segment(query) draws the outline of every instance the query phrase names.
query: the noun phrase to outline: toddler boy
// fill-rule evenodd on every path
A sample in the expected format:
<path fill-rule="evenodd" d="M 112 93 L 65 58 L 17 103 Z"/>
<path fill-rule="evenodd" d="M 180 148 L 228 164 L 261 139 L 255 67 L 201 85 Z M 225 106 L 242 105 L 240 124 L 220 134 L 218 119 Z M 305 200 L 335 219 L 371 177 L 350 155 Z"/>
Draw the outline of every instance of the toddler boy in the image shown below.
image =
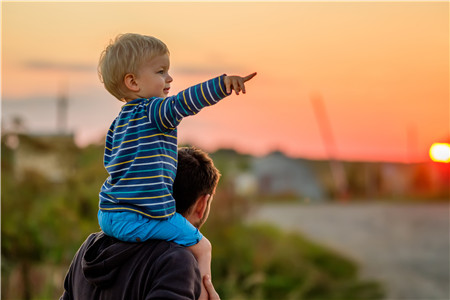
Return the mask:
<path fill-rule="evenodd" d="M 245 77 L 223 75 L 187 89 L 174 96 L 168 97 L 172 78 L 169 74 L 170 61 L 168 48 L 164 43 L 153 37 L 128 33 L 117 37 L 102 53 L 99 63 L 99 75 L 106 89 L 114 96 L 125 103 L 118 116 L 113 122 L 107 134 L 104 156 L 104 166 L 110 175 L 101 187 L 98 217 L 100 227 L 106 234 L 127 242 L 138 242 L 150 239 L 159 239 L 173 241 L 190 249 L 197 258 L 202 276 L 210 274 L 211 245 L 205 237 L 181 215 L 175 212 L 175 202 L 172 195 L 172 185 L 176 174 L 177 162 L 177 126 L 184 117 L 197 114 L 204 107 L 213 105 L 230 94 L 232 90 L 245 93 L 245 82 L 254 77 L 256 72 Z"/>

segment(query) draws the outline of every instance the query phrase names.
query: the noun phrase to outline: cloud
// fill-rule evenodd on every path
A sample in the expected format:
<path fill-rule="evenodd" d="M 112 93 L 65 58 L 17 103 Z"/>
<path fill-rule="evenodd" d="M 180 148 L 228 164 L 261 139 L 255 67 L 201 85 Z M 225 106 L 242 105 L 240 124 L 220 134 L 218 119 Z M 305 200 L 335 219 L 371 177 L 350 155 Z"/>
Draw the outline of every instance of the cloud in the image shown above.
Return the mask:
<path fill-rule="evenodd" d="M 185 65 L 183 66 L 178 66 L 173 68 L 175 73 L 176 72 L 185 75 L 202 75 L 206 74 L 217 73 L 221 71 L 217 68 L 213 68 L 192 66 Z"/>
<path fill-rule="evenodd" d="M 25 68 L 29 70 L 46 71 L 53 71 L 76 72 L 92 72 L 97 70 L 97 66 L 90 64 L 57 62 L 45 60 L 29 60 L 22 64 Z M 240 71 L 241 67 L 229 65 L 225 65 L 220 67 L 196 66 L 187 64 L 179 66 L 173 68 L 174 71 L 180 74 L 185 75 L 203 75 L 218 74 L 223 73 L 225 69 L 228 70 Z"/>
<path fill-rule="evenodd" d="M 66 63 L 56 62 L 41 60 L 31 60 L 26 62 L 22 65 L 26 68 L 32 70 L 50 70 L 55 71 L 76 72 L 89 72 L 96 71 L 96 66 L 90 64 L 74 63 Z"/>
<path fill-rule="evenodd" d="M 217 76 L 222 74 L 235 75 L 247 75 L 244 73 L 249 70 L 244 70 L 241 66 L 237 66 L 224 64 L 218 67 L 214 66 L 212 67 L 204 66 L 184 65 L 174 66 L 172 71 L 173 75 L 194 76 L 208 77 Z"/>

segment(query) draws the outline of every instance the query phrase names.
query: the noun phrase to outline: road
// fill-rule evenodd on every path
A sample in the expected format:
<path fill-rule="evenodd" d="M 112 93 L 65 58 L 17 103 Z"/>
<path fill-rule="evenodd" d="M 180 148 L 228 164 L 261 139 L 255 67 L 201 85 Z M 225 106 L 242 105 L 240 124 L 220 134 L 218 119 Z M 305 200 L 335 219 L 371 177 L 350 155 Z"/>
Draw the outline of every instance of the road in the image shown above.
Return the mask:
<path fill-rule="evenodd" d="M 380 280 L 387 289 L 387 300 L 450 300 L 450 294 L 449 287 L 450 249 L 449 203 L 433 204 L 392 204 L 384 203 L 354 204 L 266 204 L 254 210 L 249 217 L 250 222 L 267 222 L 275 224 L 282 228 L 290 230 L 298 230 L 313 240 L 330 247 L 357 261 L 361 265 L 360 273 L 363 278 Z"/>

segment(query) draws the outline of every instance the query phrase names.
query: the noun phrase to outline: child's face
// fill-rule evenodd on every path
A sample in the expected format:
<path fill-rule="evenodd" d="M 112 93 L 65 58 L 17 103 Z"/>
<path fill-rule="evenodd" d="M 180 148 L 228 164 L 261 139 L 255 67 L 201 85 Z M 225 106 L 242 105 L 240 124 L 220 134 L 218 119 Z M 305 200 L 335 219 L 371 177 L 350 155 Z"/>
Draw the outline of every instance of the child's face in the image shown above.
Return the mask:
<path fill-rule="evenodd" d="M 172 77 L 168 73 L 170 65 L 170 60 L 168 54 L 163 54 L 155 57 L 149 60 L 145 61 L 139 70 L 136 77 L 136 81 L 140 89 L 138 93 L 139 97 L 142 98 L 160 97 L 164 98 L 168 96 L 170 87 L 170 83 L 173 81 Z"/>

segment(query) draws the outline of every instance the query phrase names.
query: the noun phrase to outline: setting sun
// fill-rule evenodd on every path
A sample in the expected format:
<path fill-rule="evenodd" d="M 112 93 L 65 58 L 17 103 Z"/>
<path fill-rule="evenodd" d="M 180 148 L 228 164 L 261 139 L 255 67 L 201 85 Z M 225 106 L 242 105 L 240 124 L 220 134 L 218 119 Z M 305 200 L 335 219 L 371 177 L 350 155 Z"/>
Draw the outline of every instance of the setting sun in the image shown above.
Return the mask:
<path fill-rule="evenodd" d="M 450 161 L 450 144 L 446 143 L 434 143 L 430 148 L 429 154 L 431 159 L 436 162 L 440 162 L 449 163 Z"/>

